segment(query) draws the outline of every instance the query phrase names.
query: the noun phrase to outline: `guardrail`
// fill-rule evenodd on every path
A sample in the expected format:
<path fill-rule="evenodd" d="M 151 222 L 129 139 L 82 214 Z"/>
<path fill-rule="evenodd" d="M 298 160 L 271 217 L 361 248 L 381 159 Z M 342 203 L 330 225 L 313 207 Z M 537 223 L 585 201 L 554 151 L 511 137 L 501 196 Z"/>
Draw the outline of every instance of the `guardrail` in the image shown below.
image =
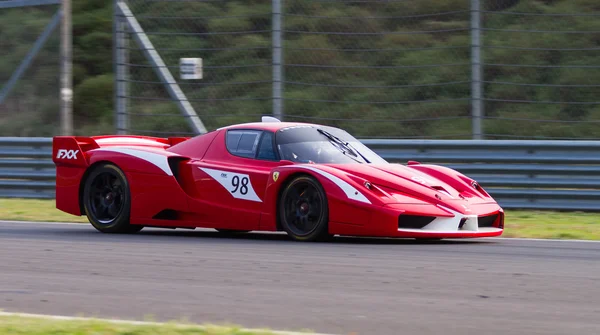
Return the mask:
<path fill-rule="evenodd" d="M 52 149 L 52 139 L 48 138 L 4 137 L 0 137 L 0 197 L 7 198 L 54 198 L 55 194 L 55 167 L 51 159 Z"/>
<path fill-rule="evenodd" d="M 454 169 L 477 180 L 504 208 L 600 211 L 600 141 L 544 141 L 488 140 L 476 141 L 464 140 L 362 140 L 363 143 L 389 161 L 400 162 L 415 160 L 423 163 L 440 164 Z"/>
<path fill-rule="evenodd" d="M 391 162 L 404 163 L 409 160 L 415 160 L 424 163 L 441 164 L 457 170 L 477 180 L 504 208 L 600 211 L 600 141 L 553 141 L 471 140 L 383 140 L 363 139 L 363 143 Z M 0 197 L 43 198 L 53 198 L 55 184 L 54 167 L 51 157 L 51 138 L 22 138 L 0 138 Z"/>

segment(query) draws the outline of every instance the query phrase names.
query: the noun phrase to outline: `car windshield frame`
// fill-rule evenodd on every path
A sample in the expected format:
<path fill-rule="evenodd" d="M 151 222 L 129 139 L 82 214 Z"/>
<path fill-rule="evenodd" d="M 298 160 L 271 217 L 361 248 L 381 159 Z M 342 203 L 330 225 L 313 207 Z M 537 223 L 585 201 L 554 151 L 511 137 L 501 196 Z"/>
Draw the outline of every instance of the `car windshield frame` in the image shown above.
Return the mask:
<path fill-rule="evenodd" d="M 281 159 L 302 163 L 329 164 L 390 164 L 387 161 L 367 147 L 357 139 L 342 129 L 329 126 L 302 125 L 283 128 L 277 131 L 275 135 L 276 148 Z"/>

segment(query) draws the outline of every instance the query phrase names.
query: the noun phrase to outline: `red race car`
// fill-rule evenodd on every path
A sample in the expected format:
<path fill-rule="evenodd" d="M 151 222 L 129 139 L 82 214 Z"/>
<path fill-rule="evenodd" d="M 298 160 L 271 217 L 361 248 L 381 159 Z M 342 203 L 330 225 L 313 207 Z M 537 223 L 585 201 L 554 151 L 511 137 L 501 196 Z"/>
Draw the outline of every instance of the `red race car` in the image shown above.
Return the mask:
<path fill-rule="evenodd" d="M 383 237 L 432 238 L 468 238 L 497 236 L 502 234 L 504 227 L 504 211 L 475 180 L 446 167 L 410 162 L 406 165 L 389 163 L 345 131 L 337 128 L 313 124 L 280 122 L 272 117 L 263 117 L 262 122 L 233 125 L 190 138 L 160 138 L 145 136 L 58 136 L 53 138 L 53 160 L 56 166 L 56 208 L 74 215 L 85 215 L 97 230 L 107 233 L 134 233 L 146 226 L 166 228 L 213 228 L 222 232 L 285 231 L 293 239 L 303 241 L 326 240 L 335 235 Z"/>

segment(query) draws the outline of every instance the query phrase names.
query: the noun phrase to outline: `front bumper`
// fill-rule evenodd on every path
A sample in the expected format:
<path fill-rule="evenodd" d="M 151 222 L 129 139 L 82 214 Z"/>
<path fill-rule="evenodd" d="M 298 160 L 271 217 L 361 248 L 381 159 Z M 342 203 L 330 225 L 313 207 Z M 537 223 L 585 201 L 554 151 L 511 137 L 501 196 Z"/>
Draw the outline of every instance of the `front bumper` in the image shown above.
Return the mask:
<path fill-rule="evenodd" d="M 504 225 L 504 213 L 499 207 L 490 212 L 486 212 L 473 214 L 465 214 L 454 211 L 448 208 L 440 207 L 454 216 L 437 216 L 425 214 L 407 214 L 403 213 L 398 215 L 397 228 L 397 232 L 402 235 L 408 235 L 412 237 L 482 237 L 498 236 L 503 233 Z"/>
<path fill-rule="evenodd" d="M 430 205 L 399 205 L 394 204 L 372 212 L 369 222 L 363 225 L 350 225 L 342 223 L 330 222 L 333 234 L 362 236 L 416 238 L 475 238 L 500 236 L 504 230 L 504 211 L 496 204 L 486 204 L 471 206 L 468 214 L 457 212 L 445 207 Z"/>

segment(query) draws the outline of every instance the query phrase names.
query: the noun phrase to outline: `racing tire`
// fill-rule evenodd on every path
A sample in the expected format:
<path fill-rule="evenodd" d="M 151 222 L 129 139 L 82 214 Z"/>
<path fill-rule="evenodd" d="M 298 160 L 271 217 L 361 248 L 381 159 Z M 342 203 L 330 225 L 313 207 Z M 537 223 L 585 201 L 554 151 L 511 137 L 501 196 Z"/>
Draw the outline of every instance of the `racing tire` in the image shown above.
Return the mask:
<path fill-rule="evenodd" d="M 328 241 L 333 237 L 328 231 L 328 224 L 329 216 L 327 196 L 321 184 L 312 176 L 299 176 L 290 181 L 283 189 L 278 207 L 278 215 L 282 229 L 294 240 L 299 241 L 309 241 L 313 242 L 322 241 Z"/>
<path fill-rule="evenodd" d="M 144 228 L 144 226 L 130 224 L 130 215 L 131 199 L 128 181 L 123 171 L 113 164 L 107 163 L 98 166 L 91 171 L 85 181 L 82 198 L 84 207 L 84 211 L 93 227 L 99 231 L 105 233 L 133 233 L 138 232 Z"/>

